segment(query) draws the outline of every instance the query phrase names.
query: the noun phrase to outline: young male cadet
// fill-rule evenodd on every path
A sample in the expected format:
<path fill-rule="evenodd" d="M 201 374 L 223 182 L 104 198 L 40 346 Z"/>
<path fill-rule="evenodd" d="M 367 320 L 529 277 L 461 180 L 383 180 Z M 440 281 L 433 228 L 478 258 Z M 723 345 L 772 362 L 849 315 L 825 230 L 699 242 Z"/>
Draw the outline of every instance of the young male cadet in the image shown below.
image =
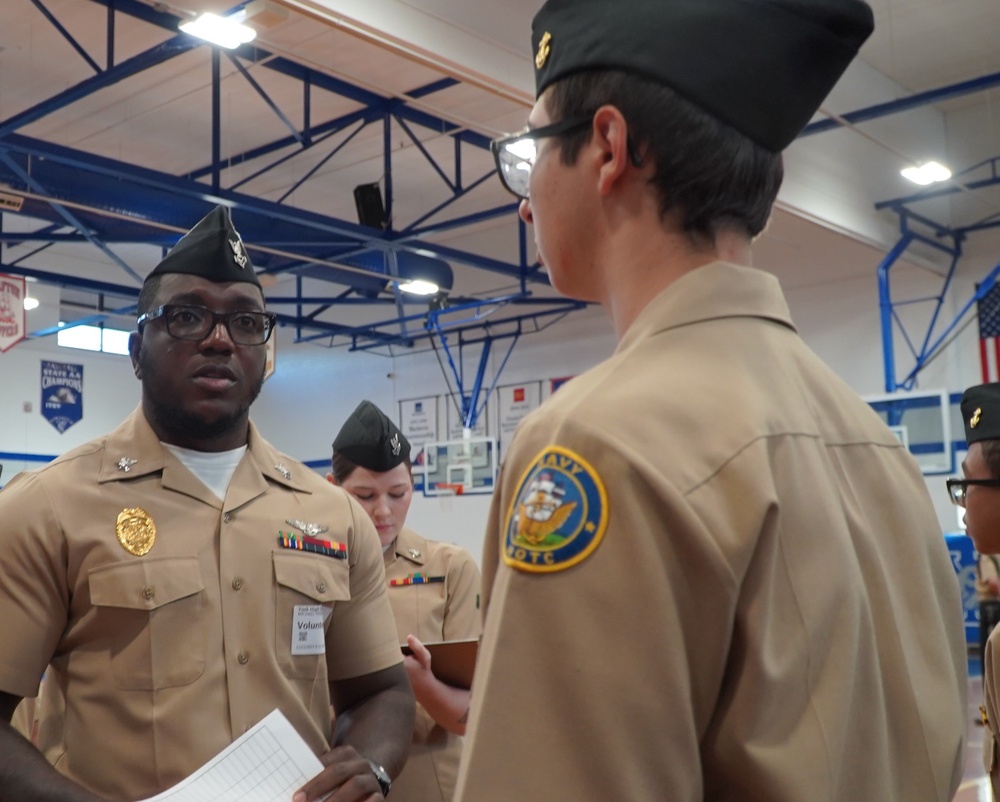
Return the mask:
<path fill-rule="evenodd" d="M 991 557 L 1000 553 L 1000 382 L 969 387 L 963 395 L 960 407 L 964 423 L 968 453 L 962 464 L 963 479 L 949 479 L 947 483 L 949 494 L 954 503 L 965 508 L 964 520 L 967 532 L 980 555 Z M 983 664 L 984 704 L 980 707 L 984 728 L 983 757 L 995 798 L 1000 794 L 1000 762 L 997 757 L 1000 738 L 1000 660 L 997 655 L 1000 629 L 993 628 L 986 643 Z"/>
<path fill-rule="evenodd" d="M 379 539 L 365 511 L 346 494 L 269 445 L 249 421 L 248 410 L 261 388 L 267 340 L 275 326 L 246 250 L 225 209 L 217 208 L 194 227 L 154 269 L 143 285 L 129 354 L 142 387 L 140 407 L 112 433 L 73 450 L 38 471 L 21 474 L 0 492 L 0 776 L 0 800 L 7 802 L 135 800 L 156 794 L 188 775 L 277 707 L 326 764 L 295 799 L 315 799 L 334 789 L 333 802 L 380 799 L 380 786 L 403 767 L 413 723 L 413 703 L 386 594 Z M 52 767 L 6 724 L 20 697 L 34 695 L 47 664 L 45 704 L 57 695 L 65 705 L 62 734 L 38 733 Z M 337 710 L 336 729 L 331 726 L 330 704 Z"/>
<path fill-rule="evenodd" d="M 782 176 L 780 151 L 797 136 L 872 29 L 872 11 L 859 0 L 549 0 L 534 19 L 532 40 L 538 97 L 526 133 L 493 143 L 501 176 L 517 195 L 553 284 L 565 296 L 602 304 L 620 340 L 612 357 L 564 386 L 521 425 L 508 450 L 489 518 L 484 557 L 485 629 L 456 799 L 465 802 L 564 800 L 827 802 L 950 800 L 962 774 L 965 725 L 965 646 L 957 582 L 918 466 L 877 417 L 798 337 L 775 277 L 749 267 L 751 240 L 764 228 Z"/>

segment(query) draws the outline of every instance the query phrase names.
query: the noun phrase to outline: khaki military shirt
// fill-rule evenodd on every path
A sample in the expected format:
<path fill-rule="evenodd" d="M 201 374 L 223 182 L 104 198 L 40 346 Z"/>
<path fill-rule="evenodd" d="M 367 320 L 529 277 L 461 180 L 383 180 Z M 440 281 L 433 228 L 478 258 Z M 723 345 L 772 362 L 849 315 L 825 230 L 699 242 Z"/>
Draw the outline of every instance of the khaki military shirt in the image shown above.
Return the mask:
<path fill-rule="evenodd" d="M 279 707 L 317 754 L 327 749 L 331 738 L 329 681 L 363 675 L 400 663 L 401 658 L 385 590 L 380 545 L 370 518 L 354 500 L 299 463 L 275 451 L 250 425 L 248 447 L 222 502 L 160 444 L 139 409 L 114 432 L 70 452 L 42 469 L 19 475 L 0 492 L 0 611 L 0 690 L 31 697 L 47 664 L 46 682 L 65 706 L 64 731 L 54 745 L 42 713 L 40 741 L 60 772 L 109 799 L 137 799 L 152 795 L 184 778 L 272 710 Z M 316 538 L 345 544 L 340 557 L 285 548 L 278 542 L 283 533 L 299 535 L 311 524 L 318 524 Z M 300 638 L 301 625 L 319 623 L 323 634 Z"/>
<path fill-rule="evenodd" d="M 994 799 L 1000 799 L 1000 756 L 997 751 L 1000 744 L 1000 679 L 1000 656 L 996 653 L 1000 642 L 1000 627 L 996 627 L 990 634 L 986 644 L 983 671 L 983 679 L 984 701 L 981 710 L 984 727 L 983 742 L 983 757 L 984 767 L 990 779 Z"/>
<path fill-rule="evenodd" d="M 389 595 L 400 643 L 405 643 L 406 635 L 413 634 L 425 643 L 478 638 L 482 631 L 480 609 L 480 572 L 472 557 L 466 550 L 451 544 L 426 540 L 405 527 L 385 555 L 385 568 Z M 412 745 L 406 767 L 392 785 L 393 802 L 450 802 L 453 796 L 463 739 L 435 723 L 428 713 L 418 704 Z M 416 584 L 404 584 L 415 575 L 421 575 L 425 582 Z"/>
<path fill-rule="evenodd" d="M 715 262 L 684 276 L 656 297 L 635 320 L 610 359 L 565 385 L 521 424 L 509 449 L 490 515 L 484 554 L 484 633 L 456 801 L 556 800 L 827 802 L 951 800 L 962 774 L 965 730 L 966 655 L 959 591 L 936 516 L 916 463 L 870 409 L 804 345 L 796 333 L 775 277 L 756 270 Z"/>

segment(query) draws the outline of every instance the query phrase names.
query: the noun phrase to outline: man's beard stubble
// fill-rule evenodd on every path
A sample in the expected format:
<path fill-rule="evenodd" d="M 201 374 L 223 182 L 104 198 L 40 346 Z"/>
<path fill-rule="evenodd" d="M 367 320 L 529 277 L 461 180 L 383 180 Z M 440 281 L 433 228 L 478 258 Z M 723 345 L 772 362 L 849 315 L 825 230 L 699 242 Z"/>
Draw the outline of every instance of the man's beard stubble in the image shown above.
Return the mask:
<path fill-rule="evenodd" d="M 207 442 L 224 437 L 245 426 L 249 409 L 261 392 L 263 381 L 263 372 L 255 383 L 248 401 L 234 410 L 230 414 L 210 420 L 186 410 L 166 399 L 145 391 L 145 396 L 161 429 L 182 441 L 198 441 Z M 144 375 L 155 375 L 156 368 L 150 364 L 151 359 L 146 352 L 141 352 L 139 358 L 141 367 Z"/>

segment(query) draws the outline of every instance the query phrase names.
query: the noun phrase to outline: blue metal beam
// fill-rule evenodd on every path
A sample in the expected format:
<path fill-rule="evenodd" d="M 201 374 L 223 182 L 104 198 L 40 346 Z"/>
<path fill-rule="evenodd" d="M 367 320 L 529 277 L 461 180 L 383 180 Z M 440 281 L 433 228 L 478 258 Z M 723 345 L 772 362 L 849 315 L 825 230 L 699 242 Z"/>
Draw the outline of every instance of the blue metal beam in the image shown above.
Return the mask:
<path fill-rule="evenodd" d="M 1000 85 L 1000 72 L 969 80 L 912 95 L 908 97 L 875 105 L 840 115 L 843 120 L 855 124 L 949 100 L 968 94 L 985 90 Z M 842 127 L 840 120 L 824 119 L 807 125 L 799 135 L 799 138 L 805 137 Z"/>
<path fill-rule="evenodd" d="M 102 73 L 102 69 L 71 34 L 39 0 L 30 0 L 33 4 L 59 32 L 63 37 L 94 71 L 98 74 Z"/>
<path fill-rule="evenodd" d="M 196 43 L 189 36 L 177 36 L 93 77 L 85 80 L 66 90 L 0 123 L 0 139 L 23 127 L 96 92 L 159 64 L 163 63 L 196 47 Z"/>

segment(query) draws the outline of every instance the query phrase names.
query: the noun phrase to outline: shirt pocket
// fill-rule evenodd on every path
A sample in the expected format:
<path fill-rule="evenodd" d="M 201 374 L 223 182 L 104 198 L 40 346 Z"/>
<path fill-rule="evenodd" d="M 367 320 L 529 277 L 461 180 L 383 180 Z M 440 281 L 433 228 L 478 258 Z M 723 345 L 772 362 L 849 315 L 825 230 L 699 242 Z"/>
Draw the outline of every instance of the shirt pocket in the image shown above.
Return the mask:
<path fill-rule="evenodd" d="M 346 560 L 304 553 L 273 553 L 275 584 L 275 649 L 277 662 L 286 676 L 293 679 L 313 680 L 326 677 L 326 654 L 292 654 L 292 646 L 296 607 L 320 605 L 326 609 L 324 620 L 324 640 L 328 642 L 328 635 L 335 604 L 350 600 L 350 585 L 349 566 Z"/>
<path fill-rule="evenodd" d="M 151 559 L 103 566 L 90 571 L 88 578 L 91 600 L 110 642 L 112 674 L 117 688 L 132 690 L 157 690 L 190 684 L 202 675 L 206 667 L 207 631 L 205 587 L 197 557 Z"/>

